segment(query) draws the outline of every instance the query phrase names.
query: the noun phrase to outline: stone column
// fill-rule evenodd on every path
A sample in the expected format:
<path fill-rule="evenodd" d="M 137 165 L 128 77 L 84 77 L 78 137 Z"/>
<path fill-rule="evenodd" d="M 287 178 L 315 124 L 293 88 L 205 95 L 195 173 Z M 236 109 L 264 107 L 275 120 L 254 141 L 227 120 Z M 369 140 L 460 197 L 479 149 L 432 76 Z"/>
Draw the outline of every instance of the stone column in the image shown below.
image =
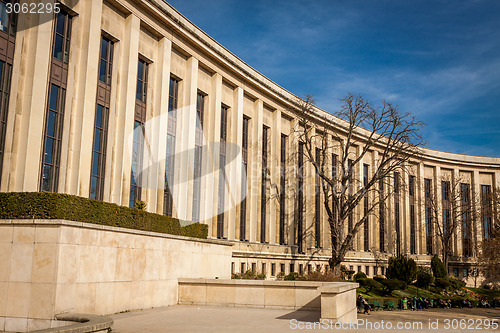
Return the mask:
<path fill-rule="evenodd" d="M 60 178 L 60 191 L 65 193 L 88 197 L 90 184 L 92 147 L 94 129 L 97 83 L 100 49 L 101 27 L 102 0 L 88 2 L 81 2 L 80 10 L 78 33 L 72 37 L 72 44 L 79 40 L 79 46 L 72 49 L 80 51 L 72 58 L 75 59 L 74 74 L 68 77 L 68 93 L 73 89 L 73 97 L 65 112 L 65 117 L 69 118 L 69 142 L 67 148 L 61 147 L 61 162 L 66 161 L 66 172 L 64 172 L 63 163 L 61 163 Z"/>
<path fill-rule="evenodd" d="M 192 216 L 194 161 L 196 118 L 197 83 L 198 71 L 198 59 L 191 57 L 187 60 L 186 67 L 186 78 L 182 81 L 183 105 L 177 110 L 176 146 L 174 180 L 174 184 L 173 199 L 177 218 L 184 220 L 191 220 Z"/>
<path fill-rule="evenodd" d="M 441 174 L 441 170 L 440 166 L 435 166 L 435 175 L 434 193 L 434 197 L 437 210 L 437 221 L 435 221 L 433 216 L 433 240 L 435 245 L 434 248 L 434 253 L 440 255 L 441 253 L 442 246 L 440 237 L 438 236 L 437 229 L 438 227 L 442 229 L 443 222 L 442 215 L 442 193 Z M 436 227 L 436 222 L 438 225 Z"/>
<path fill-rule="evenodd" d="M 111 202 L 126 206 L 129 204 L 132 148 L 131 136 L 134 128 L 134 119 L 137 78 L 138 46 L 139 42 L 140 20 L 137 16 L 130 14 L 125 21 L 125 37 L 120 44 L 119 53 L 114 57 L 120 60 L 116 65 L 117 70 L 115 72 L 118 77 L 118 83 L 116 87 L 117 92 L 116 111 L 114 119 L 109 118 L 109 126 L 116 128 L 114 143 L 112 147 L 108 145 L 108 151 L 112 154 L 113 158 L 111 166 L 111 179 L 110 198 Z"/>
<path fill-rule="evenodd" d="M 153 88 L 154 92 L 152 100 L 153 102 L 153 119 L 150 123 L 151 150 L 153 161 L 150 173 L 148 204 L 148 211 L 163 215 L 164 197 L 165 175 L 166 141 L 167 135 L 168 113 L 170 73 L 171 50 L 172 42 L 166 38 L 162 38 L 158 44 L 158 58 L 156 66 L 156 84 Z"/>
<path fill-rule="evenodd" d="M 417 219 L 416 219 L 418 227 L 417 230 L 418 233 L 416 245 L 417 245 L 417 254 L 427 254 L 426 235 L 425 205 L 424 178 L 425 180 L 424 171 L 424 166 L 422 162 L 420 162 L 417 167 L 416 186 L 415 185 L 416 213 Z"/>
<path fill-rule="evenodd" d="M 450 202 L 451 210 L 454 207 L 461 210 L 461 196 L 460 173 L 458 167 L 452 170 L 451 190 L 452 188 L 451 200 L 456 200 L 456 202 Z M 451 211 L 452 219 L 456 218 L 459 220 L 453 222 L 457 225 L 452 241 L 452 255 L 457 256 L 463 254 L 462 247 L 462 217 L 455 212 Z"/>
<path fill-rule="evenodd" d="M 250 196 L 246 206 L 250 208 L 248 226 L 250 232 L 250 237 L 249 241 L 254 242 L 260 242 L 261 212 L 261 187 L 262 153 L 263 112 L 263 104 L 262 100 L 256 100 L 254 103 L 254 117 L 251 121 L 250 125 L 249 146 L 248 150 L 249 156 L 248 174 L 250 187 L 249 187 L 248 192 Z"/>
<path fill-rule="evenodd" d="M 412 173 L 408 171 L 410 166 L 405 162 L 404 168 L 401 174 L 400 201 L 400 205 L 401 241 L 401 254 L 407 254 L 411 252 L 410 244 L 411 232 L 410 211 L 409 188 L 409 178 Z M 415 215 L 415 225 L 416 223 L 416 213 Z M 416 231 L 416 225 L 415 228 Z"/>
<path fill-rule="evenodd" d="M 270 199 L 269 212 L 269 243 L 274 244 L 279 244 L 279 239 L 280 205 L 279 197 L 280 191 L 280 178 L 281 156 L 281 109 L 276 109 L 273 114 L 273 126 L 271 129 L 271 134 L 269 138 L 271 143 L 269 152 L 268 153 L 268 165 L 271 175 L 269 195 Z"/>

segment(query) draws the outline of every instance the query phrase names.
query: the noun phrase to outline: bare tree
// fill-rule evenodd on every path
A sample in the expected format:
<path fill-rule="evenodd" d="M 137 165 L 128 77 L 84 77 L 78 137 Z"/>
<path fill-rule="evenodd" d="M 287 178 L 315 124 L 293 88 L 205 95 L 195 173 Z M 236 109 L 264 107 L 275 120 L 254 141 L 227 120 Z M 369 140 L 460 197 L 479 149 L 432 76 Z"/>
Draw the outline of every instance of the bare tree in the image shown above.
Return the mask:
<path fill-rule="evenodd" d="M 352 244 L 355 236 L 368 217 L 374 214 L 377 210 L 393 193 L 393 187 L 385 186 L 382 192 L 380 184 L 387 184 L 395 172 L 402 171 L 406 168 L 410 160 L 420 155 L 423 141 L 418 132 L 424 125 L 409 114 L 401 114 L 396 106 L 384 101 L 377 108 L 360 96 L 349 94 L 341 100 L 342 105 L 339 111 L 331 117 L 316 112 L 311 96 L 298 102 L 300 124 L 296 130 L 299 142 L 303 143 L 305 160 L 313 165 L 316 172 L 322 180 L 323 204 L 327 214 L 331 235 L 331 245 L 332 255 L 329 261 L 330 267 L 338 273 L 342 262 L 348 250 L 352 249 Z M 356 175 L 355 170 L 359 170 L 367 160 L 371 160 L 374 151 L 378 152 L 377 161 L 371 167 L 370 176 L 362 181 Z M 364 205 L 366 195 L 370 198 L 368 205 Z"/>
<path fill-rule="evenodd" d="M 430 209 L 433 228 L 441 246 L 441 252 L 442 260 L 447 272 L 449 273 L 449 259 L 453 252 L 453 241 L 458 235 L 459 226 L 467 227 L 468 239 L 471 243 L 474 238 L 472 234 L 472 221 L 477 217 L 477 210 L 473 207 L 478 207 L 477 201 L 471 192 L 470 188 L 464 187 L 464 183 L 460 178 L 453 180 L 446 176 L 440 178 L 441 186 L 441 193 L 435 193 L 431 191 L 427 200 L 427 204 Z M 465 243 L 464 245 L 472 248 L 472 244 Z"/>
<path fill-rule="evenodd" d="M 500 282 L 500 271 L 498 268 L 500 265 L 500 227 L 499 223 L 500 219 L 500 188 L 496 188 L 494 192 L 492 192 L 488 198 L 483 198 L 484 202 L 482 202 L 482 209 L 489 209 L 490 211 L 481 212 L 490 215 L 494 223 L 492 226 L 488 239 L 483 240 L 481 243 L 481 250 L 478 257 L 481 271 L 487 280 L 489 282 L 493 282 L 497 284 Z"/>

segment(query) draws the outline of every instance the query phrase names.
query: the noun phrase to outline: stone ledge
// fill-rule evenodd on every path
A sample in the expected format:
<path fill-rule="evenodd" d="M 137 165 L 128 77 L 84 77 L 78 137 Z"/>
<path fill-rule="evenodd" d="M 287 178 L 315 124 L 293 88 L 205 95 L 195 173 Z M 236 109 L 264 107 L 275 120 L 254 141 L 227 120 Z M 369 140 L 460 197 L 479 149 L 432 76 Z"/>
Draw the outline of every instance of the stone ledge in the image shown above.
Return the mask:
<path fill-rule="evenodd" d="M 322 294 L 337 294 L 345 292 L 359 287 L 359 283 L 337 283 L 335 284 L 326 285 L 318 287 L 318 291 Z"/>
<path fill-rule="evenodd" d="M 109 318 L 111 317 L 93 315 L 83 314 L 61 314 L 55 316 L 58 320 L 74 322 L 77 322 L 71 325 L 54 328 L 50 328 L 41 330 L 32 331 L 31 333 L 80 333 L 103 332 L 109 332 L 113 324 L 113 319 Z"/>
<path fill-rule="evenodd" d="M 306 288 L 317 289 L 318 287 L 325 286 L 333 282 L 304 281 L 284 281 L 262 280 L 231 279 L 207 279 L 185 278 L 179 278 L 178 280 L 179 286 L 184 284 L 189 285 L 230 285 L 234 286 L 238 285 L 243 286 L 259 286 L 274 287 L 283 288 L 287 287 Z"/>

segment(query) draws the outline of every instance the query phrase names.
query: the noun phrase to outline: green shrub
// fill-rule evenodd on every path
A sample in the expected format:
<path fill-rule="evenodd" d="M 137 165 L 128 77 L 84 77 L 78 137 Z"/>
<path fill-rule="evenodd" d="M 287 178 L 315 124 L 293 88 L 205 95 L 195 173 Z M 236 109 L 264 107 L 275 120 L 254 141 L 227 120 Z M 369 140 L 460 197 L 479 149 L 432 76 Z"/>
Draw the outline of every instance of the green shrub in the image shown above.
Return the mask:
<path fill-rule="evenodd" d="M 343 279 L 338 277 L 339 276 L 335 275 L 333 271 L 328 269 L 324 272 L 316 271 L 312 271 L 304 275 L 300 276 L 296 273 L 294 273 L 298 275 L 294 278 L 297 280 L 306 281 L 319 281 L 326 282 L 339 281 L 343 281 Z"/>
<path fill-rule="evenodd" d="M 381 283 L 369 278 L 359 278 L 357 281 L 360 285 L 361 286 L 365 287 L 367 293 L 371 292 L 374 289 L 383 289 L 384 286 Z"/>
<path fill-rule="evenodd" d="M 382 283 L 383 280 L 386 280 L 386 278 L 382 276 L 378 275 L 373 278 L 373 279 L 378 282 L 381 283 Z"/>
<path fill-rule="evenodd" d="M 447 290 L 452 284 L 449 280 L 449 279 L 445 277 L 446 278 L 436 278 L 434 284 L 439 288 Z"/>
<path fill-rule="evenodd" d="M 446 269 L 444 265 L 437 254 L 435 255 L 434 255 L 431 261 L 431 267 L 433 274 L 436 279 L 439 278 L 446 278 L 448 275 L 446 271 Z"/>
<path fill-rule="evenodd" d="M 450 287 L 454 290 L 458 290 L 464 287 L 465 287 L 466 283 L 454 277 L 449 277 L 449 281 L 451 285 Z"/>
<path fill-rule="evenodd" d="M 405 256 L 398 257 L 393 257 L 389 258 L 387 271 L 386 275 L 388 279 L 397 279 L 403 281 L 408 284 L 409 284 L 416 279 L 417 266 L 414 260 Z"/>
<path fill-rule="evenodd" d="M 294 281 L 298 279 L 299 275 L 297 272 L 292 272 L 287 275 L 284 275 L 283 279 L 286 281 Z"/>
<path fill-rule="evenodd" d="M 340 269 L 341 271 L 341 276 L 343 280 L 351 280 L 354 273 L 354 271 L 352 270 L 347 269 L 347 267 L 343 265 L 342 264 Z"/>
<path fill-rule="evenodd" d="M 147 206 L 145 202 L 143 201 L 137 201 L 134 203 L 134 207 L 137 209 L 144 211 L 146 210 L 146 206 Z"/>
<path fill-rule="evenodd" d="M 403 281 L 402 281 L 395 279 L 385 279 L 379 282 L 384 286 L 384 291 L 386 294 L 390 294 L 395 290 L 404 290 L 407 288 L 407 284 Z"/>
<path fill-rule="evenodd" d="M 365 273 L 360 271 L 361 272 L 356 273 L 354 276 L 354 280 L 357 281 L 359 280 L 357 279 L 367 278 L 366 274 Z"/>
<path fill-rule="evenodd" d="M 0 219 L 58 219 L 89 223 L 147 231 L 193 237 L 207 239 L 208 226 L 197 223 L 182 227 L 177 219 L 140 210 L 121 206 L 114 204 L 66 194 L 42 192 L 12 192 L 8 193 L 0 193 Z"/>
<path fill-rule="evenodd" d="M 434 278 L 432 274 L 430 273 L 425 269 L 421 267 L 418 267 L 417 276 L 417 286 L 421 288 L 427 288 L 434 282 Z"/>

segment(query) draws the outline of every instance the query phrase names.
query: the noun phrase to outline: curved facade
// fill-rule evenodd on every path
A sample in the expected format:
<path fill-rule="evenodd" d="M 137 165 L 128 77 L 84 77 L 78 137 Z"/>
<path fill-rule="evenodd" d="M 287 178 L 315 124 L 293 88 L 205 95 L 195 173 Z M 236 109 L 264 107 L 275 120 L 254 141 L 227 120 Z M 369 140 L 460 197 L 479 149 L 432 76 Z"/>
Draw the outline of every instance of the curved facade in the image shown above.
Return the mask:
<path fill-rule="evenodd" d="M 38 14 L 19 14 L 6 31 L 0 31 L 2 71 L 1 138 L 1 191 L 56 191 L 131 206 L 137 201 L 144 201 L 148 211 L 209 224 L 209 237 L 226 239 L 233 242 L 233 273 L 252 269 L 271 278 L 282 272 L 322 269 L 328 264 L 330 240 L 326 214 L 316 208 L 315 177 L 313 167 L 300 158 L 298 141 L 294 133 L 299 121 L 294 110 L 296 96 L 280 87 L 236 57 L 162 0 L 91 0 L 85 1 L 63 1 L 61 13 L 47 22 Z M 403 183 L 413 183 L 414 188 L 402 187 L 397 204 L 390 203 L 382 228 L 378 215 L 372 218 L 366 231 L 361 229 L 344 263 L 371 276 L 384 273 L 387 258 L 398 250 L 413 257 L 422 265 L 428 265 L 433 253 L 439 253 L 439 241 L 426 228 L 425 198 L 426 188 L 436 194 L 442 193 L 442 178 L 463 183 L 471 197 L 500 187 L 500 158 L 459 155 L 425 149 L 422 158 L 411 162 L 407 173 L 399 175 Z M 464 232 L 460 226 L 454 238 L 450 266 L 454 274 L 472 284 L 476 249 L 465 249 Z M 467 242 L 478 244 L 494 222 L 490 215 L 473 219 Z M 342 121 L 317 108 L 318 118 L 328 118 L 334 128 L 342 125 Z M 369 166 L 375 161 L 374 152 L 364 163 Z M 298 185 L 304 189 L 299 201 Z"/>

